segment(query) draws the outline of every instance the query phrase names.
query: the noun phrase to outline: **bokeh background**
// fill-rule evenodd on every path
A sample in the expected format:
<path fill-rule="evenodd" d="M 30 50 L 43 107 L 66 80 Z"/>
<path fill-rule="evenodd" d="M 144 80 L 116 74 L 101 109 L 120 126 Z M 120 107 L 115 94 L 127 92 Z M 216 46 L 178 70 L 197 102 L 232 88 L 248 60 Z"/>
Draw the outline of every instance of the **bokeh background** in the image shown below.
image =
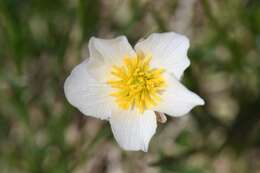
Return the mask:
<path fill-rule="evenodd" d="M 260 0 L 124 0 L 0 0 L 0 173 L 134 173 L 138 172 L 152 173 L 260 173 Z M 196 108 L 187 116 L 179 118 L 169 118 L 166 124 L 158 124 L 157 132 L 151 141 L 148 153 L 138 152 L 126 152 L 121 150 L 114 140 L 107 122 L 84 116 L 76 109 L 67 103 L 63 91 L 63 84 L 73 67 L 88 56 L 87 43 L 91 36 L 110 38 L 120 35 L 127 35 L 131 44 L 154 32 L 165 32 L 174 31 L 187 35 L 191 41 L 189 56 L 192 62 L 190 67 L 186 70 L 183 81 L 186 86 L 200 95 L 207 101 L 205 106 Z"/>

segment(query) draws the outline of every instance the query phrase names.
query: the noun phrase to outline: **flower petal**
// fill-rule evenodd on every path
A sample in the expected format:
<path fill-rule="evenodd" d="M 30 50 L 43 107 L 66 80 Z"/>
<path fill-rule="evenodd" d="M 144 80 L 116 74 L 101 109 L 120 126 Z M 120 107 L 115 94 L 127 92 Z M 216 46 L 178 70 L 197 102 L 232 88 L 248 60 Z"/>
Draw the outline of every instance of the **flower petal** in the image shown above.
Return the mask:
<path fill-rule="evenodd" d="M 168 74 L 169 75 L 165 75 L 167 80 L 167 87 L 165 91 L 163 92 L 162 97 L 162 102 L 153 110 L 165 113 L 172 116 L 181 116 L 186 114 L 194 107 L 200 105 L 204 105 L 205 103 L 203 99 L 201 98 L 196 94 L 190 91 L 184 86 L 172 75 Z"/>
<path fill-rule="evenodd" d="M 89 42 L 90 62 L 89 60 L 88 69 L 92 75 L 96 77 L 99 81 L 100 80 L 104 81 L 108 79 L 107 75 L 110 74 L 111 66 L 121 62 L 124 57 L 127 56 L 133 57 L 136 55 L 135 52 L 129 43 L 126 37 L 124 36 L 119 36 L 119 37 L 112 39 L 103 39 L 92 37 Z"/>
<path fill-rule="evenodd" d="M 66 80 L 64 84 L 64 89 L 65 95 L 68 100 L 71 104 L 79 109 L 83 114 L 103 119 L 108 119 L 111 115 L 112 110 L 115 106 L 109 95 L 110 89 L 108 85 L 104 83 L 99 82 L 95 79 L 88 73 L 87 68 L 88 60 L 85 60 L 80 64 L 76 66 Z"/>
<path fill-rule="evenodd" d="M 156 122 L 156 117 L 153 111 L 146 111 L 142 114 L 138 112 L 134 111 L 116 111 L 112 113 L 112 116 L 110 120 L 111 127 L 115 138 L 121 147 L 126 150 L 142 150 L 146 152 L 148 150 L 149 142 L 151 138 L 154 134 L 156 130 L 157 125 Z"/>
<path fill-rule="evenodd" d="M 147 53 L 151 53 L 153 58 L 152 59 L 151 65 L 155 67 L 161 67 L 163 66 L 168 72 L 173 73 L 179 80 L 182 75 L 184 71 L 190 64 L 190 62 L 187 56 L 187 51 L 189 47 L 189 40 L 186 36 L 172 32 L 167 32 L 169 33 L 156 33 L 152 34 L 146 39 L 137 43 L 134 49 L 138 52 Z"/>

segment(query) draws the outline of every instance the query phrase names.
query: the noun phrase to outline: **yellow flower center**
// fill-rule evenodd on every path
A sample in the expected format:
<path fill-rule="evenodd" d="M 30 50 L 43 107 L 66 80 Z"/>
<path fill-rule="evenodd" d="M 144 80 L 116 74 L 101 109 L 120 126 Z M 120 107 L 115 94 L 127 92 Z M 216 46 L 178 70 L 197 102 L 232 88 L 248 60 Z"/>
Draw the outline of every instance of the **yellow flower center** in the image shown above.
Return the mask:
<path fill-rule="evenodd" d="M 136 57 L 125 57 L 123 65 L 119 67 L 115 65 L 112 67 L 111 74 L 113 75 L 112 79 L 108 81 L 109 86 L 117 90 L 110 95 L 115 97 L 117 103 L 120 108 L 125 109 L 131 109 L 135 108 L 141 112 L 144 112 L 145 109 L 149 109 L 157 105 L 161 100 L 160 96 L 162 92 L 166 86 L 165 80 L 163 76 L 164 68 L 155 69 L 150 67 L 151 55 L 146 55 L 140 54 Z"/>

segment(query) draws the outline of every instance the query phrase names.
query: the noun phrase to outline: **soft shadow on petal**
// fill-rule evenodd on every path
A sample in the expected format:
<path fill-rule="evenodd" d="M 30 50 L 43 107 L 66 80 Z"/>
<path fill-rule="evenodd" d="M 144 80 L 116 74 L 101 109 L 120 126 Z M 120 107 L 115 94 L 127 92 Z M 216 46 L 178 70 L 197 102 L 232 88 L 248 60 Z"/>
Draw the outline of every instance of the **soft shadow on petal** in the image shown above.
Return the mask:
<path fill-rule="evenodd" d="M 87 68 L 88 60 L 85 60 L 80 64 L 76 66 L 66 80 L 64 84 L 64 89 L 65 95 L 68 100 L 71 104 L 79 109 L 82 113 L 86 115 L 91 116 L 102 119 L 108 119 L 111 115 L 112 110 L 115 106 L 113 101 L 111 100 L 111 96 L 109 96 L 109 87 L 107 84 L 99 82 L 96 80 L 88 73 Z"/>
<path fill-rule="evenodd" d="M 167 87 L 165 91 L 163 92 L 162 97 L 162 101 L 158 106 L 154 108 L 154 110 L 165 113 L 172 116 L 181 116 L 186 114 L 191 111 L 192 108 L 199 105 L 204 105 L 205 103 L 203 99 L 196 94 L 194 93 L 189 90 L 176 79 L 173 75 L 167 74 L 165 76 L 167 80 Z"/>
<path fill-rule="evenodd" d="M 112 39 L 103 39 L 92 37 L 89 42 L 89 49 L 90 55 L 88 67 L 89 72 L 99 80 L 103 81 L 107 80 L 109 74 L 111 69 L 111 66 L 114 65 L 121 63 L 123 58 L 126 56 L 133 57 L 136 55 L 135 52 L 129 43 L 126 37 L 124 36 L 119 36 L 119 37 Z"/>
<path fill-rule="evenodd" d="M 139 113 L 135 111 L 118 111 L 120 110 L 113 112 L 110 121 L 111 126 L 114 136 L 118 143 L 123 149 L 128 150 L 142 150 L 146 152 L 148 150 L 149 142 L 156 130 L 157 125 L 156 118 L 156 117 L 153 111 L 146 111 L 142 114 Z"/>
<path fill-rule="evenodd" d="M 180 79 L 184 71 L 190 64 L 190 62 L 187 56 L 187 51 L 189 47 L 189 40 L 186 36 L 172 32 L 167 32 L 169 33 L 156 33 L 152 34 L 147 38 L 142 41 L 138 42 L 135 47 L 136 52 L 141 52 L 145 54 L 147 53 L 151 53 L 153 58 L 152 57 L 151 65 L 154 67 L 160 67 L 158 68 L 164 67 L 169 73 L 173 73 L 178 79 Z"/>

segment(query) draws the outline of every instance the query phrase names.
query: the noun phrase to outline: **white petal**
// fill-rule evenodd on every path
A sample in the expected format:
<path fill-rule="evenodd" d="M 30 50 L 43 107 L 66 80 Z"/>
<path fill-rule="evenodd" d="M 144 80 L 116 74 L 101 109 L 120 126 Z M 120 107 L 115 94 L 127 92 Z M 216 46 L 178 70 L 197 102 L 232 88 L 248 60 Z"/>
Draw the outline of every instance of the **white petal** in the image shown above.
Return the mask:
<path fill-rule="evenodd" d="M 123 58 L 126 56 L 134 57 L 136 55 L 135 52 L 129 43 L 126 37 L 124 36 L 119 36 L 119 37 L 112 39 L 103 39 L 92 37 L 89 42 L 90 62 L 89 60 L 88 69 L 92 75 L 96 77 L 99 80 L 105 81 L 108 77 L 108 74 L 110 74 L 111 66 L 119 63 L 122 62 Z"/>
<path fill-rule="evenodd" d="M 87 59 L 80 64 L 76 66 L 66 80 L 64 85 L 64 89 L 65 95 L 68 100 L 71 104 L 79 109 L 83 114 L 103 119 L 108 119 L 111 115 L 112 109 L 116 106 L 112 104 L 115 103 L 111 100 L 111 96 L 109 96 L 109 87 L 107 84 L 99 82 L 96 80 L 88 73 L 87 68 Z"/>
<path fill-rule="evenodd" d="M 186 114 L 194 107 L 199 105 L 203 105 L 205 104 L 204 100 L 194 93 L 189 90 L 184 86 L 173 76 L 168 74 L 169 75 L 165 75 L 167 80 L 167 87 L 165 91 L 163 92 L 162 97 L 162 101 L 154 110 L 165 113 L 172 116 L 181 116 Z"/>
<path fill-rule="evenodd" d="M 139 113 L 135 111 L 117 111 L 112 113 L 112 116 L 110 120 L 111 127 L 115 138 L 121 147 L 126 150 L 142 150 L 146 152 L 148 150 L 149 142 L 151 138 L 154 134 L 156 130 L 157 125 L 156 122 L 156 117 L 153 111 L 146 111 L 142 114 Z"/>
<path fill-rule="evenodd" d="M 173 73 L 179 80 L 182 75 L 184 71 L 190 64 L 190 62 L 187 56 L 187 51 L 189 47 L 189 40 L 186 36 L 172 32 L 167 32 L 169 33 L 156 33 L 152 34 L 146 39 L 137 43 L 135 47 L 135 48 L 137 52 L 141 52 L 145 54 L 147 53 L 151 53 L 152 54 L 152 58 L 151 65 L 154 67 L 161 67 L 163 66 L 169 73 Z"/>

